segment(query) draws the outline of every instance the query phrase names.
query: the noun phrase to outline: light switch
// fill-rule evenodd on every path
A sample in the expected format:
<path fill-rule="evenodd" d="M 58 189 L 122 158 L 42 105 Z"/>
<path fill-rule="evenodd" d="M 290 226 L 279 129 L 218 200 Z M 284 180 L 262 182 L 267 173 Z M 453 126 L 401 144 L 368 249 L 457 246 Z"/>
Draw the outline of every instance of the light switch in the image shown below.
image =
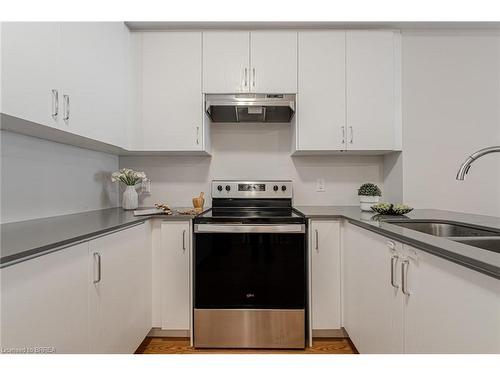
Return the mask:
<path fill-rule="evenodd" d="M 324 192 L 326 191 L 325 184 L 325 180 L 321 178 L 318 178 L 316 182 L 316 191 L 319 192 Z"/>

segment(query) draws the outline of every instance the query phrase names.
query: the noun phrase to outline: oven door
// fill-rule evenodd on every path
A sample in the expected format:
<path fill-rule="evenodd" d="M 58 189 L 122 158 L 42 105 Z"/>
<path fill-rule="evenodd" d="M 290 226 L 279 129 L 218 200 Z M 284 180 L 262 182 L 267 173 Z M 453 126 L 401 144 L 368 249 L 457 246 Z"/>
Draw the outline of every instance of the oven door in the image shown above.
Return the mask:
<path fill-rule="evenodd" d="M 306 245 L 305 224 L 263 224 L 257 225 L 235 224 L 196 224 L 194 229 L 195 245 L 194 263 L 195 273 L 194 304 L 196 309 L 305 309 L 306 301 Z"/>

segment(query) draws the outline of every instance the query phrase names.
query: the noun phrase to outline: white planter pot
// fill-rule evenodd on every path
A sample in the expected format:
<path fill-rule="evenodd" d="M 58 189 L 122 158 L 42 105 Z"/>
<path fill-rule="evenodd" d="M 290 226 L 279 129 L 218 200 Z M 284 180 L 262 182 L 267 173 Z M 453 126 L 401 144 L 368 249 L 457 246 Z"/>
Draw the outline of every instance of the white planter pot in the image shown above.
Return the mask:
<path fill-rule="evenodd" d="M 126 188 L 123 194 L 122 205 L 122 207 L 126 210 L 130 210 L 138 208 L 138 194 L 134 186 L 126 186 Z"/>
<path fill-rule="evenodd" d="M 360 207 L 362 211 L 372 211 L 371 207 L 379 202 L 380 197 L 376 196 L 359 196 L 360 200 Z"/>

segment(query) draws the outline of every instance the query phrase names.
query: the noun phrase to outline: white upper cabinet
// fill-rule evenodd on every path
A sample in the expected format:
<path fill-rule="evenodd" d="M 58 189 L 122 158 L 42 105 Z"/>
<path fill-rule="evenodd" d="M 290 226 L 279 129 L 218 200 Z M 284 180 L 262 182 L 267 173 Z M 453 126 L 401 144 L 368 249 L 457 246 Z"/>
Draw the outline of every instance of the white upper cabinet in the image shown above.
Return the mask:
<path fill-rule="evenodd" d="M 296 146 L 297 150 L 312 150 L 317 151 L 345 149 L 345 128 L 346 124 L 345 111 L 346 106 L 345 93 L 345 31 L 305 31 L 298 34 L 298 93 L 299 108 L 296 115 L 298 123 L 297 127 Z"/>
<path fill-rule="evenodd" d="M 242 32 L 203 32 L 203 93 L 244 93 L 248 92 L 263 93 L 295 93 L 297 89 L 297 33 L 292 31 L 266 31 Z"/>
<path fill-rule="evenodd" d="M 257 93 L 297 93 L 297 32 L 293 31 L 256 31 L 251 33 L 250 38 L 250 91 Z"/>
<path fill-rule="evenodd" d="M 242 31 L 229 31 L 225 32 L 203 32 L 203 93 L 240 93 L 249 91 L 250 71 L 250 33 Z"/>
<path fill-rule="evenodd" d="M 127 85 L 125 64 L 126 52 L 126 41 L 129 31 L 122 22 L 68 22 L 64 23 L 2 23 L 2 112 L 43 125 L 54 127 L 64 131 L 116 146 L 123 146 L 126 140 L 124 125 L 126 118 L 124 111 Z"/>
<path fill-rule="evenodd" d="M 139 136 L 136 140 L 134 148 L 139 150 L 160 151 L 198 151 L 204 149 L 204 118 L 202 88 L 202 32 L 148 32 L 142 34 L 142 118 Z"/>
<path fill-rule="evenodd" d="M 396 128 L 395 119 L 396 115 L 395 80 L 395 34 L 391 31 L 348 31 L 346 35 L 346 60 L 347 146 L 347 150 L 392 150 L 396 148 Z"/>
<path fill-rule="evenodd" d="M 398 33 L 391 31 L 299 31 L 299 60 L 298 75 L 299 87 L 295 144 L 295 151 L 301 152 L 342 151 L 388 151 L 401 149 L 400 89 L 399 38 Z"/>
<path fill-rule="evenodd" d="M 1 109 L 3 113 L 47 126 L 56 127 L 61 117 L 61 112 L 57 110 L 60 80 L 58 69 L 59 65 L 60 39 L 60 24 L 49 22 L 3 22 L 1 36 L 1 84 L 2 98 Z"/>
<path fill-rule="evenodd" d="M 61 90 L 62 129 L 103 142 L 123 147 L 127 138 L 124 127 L 125 119 L 125 113 L 124 108 L 126 83 L 125 56 L 126 37 L 128 33 L 124 24 L 117 22 L 69 22 L 61 24 L 61 41 L 60 74 L 62 79 Z"/>

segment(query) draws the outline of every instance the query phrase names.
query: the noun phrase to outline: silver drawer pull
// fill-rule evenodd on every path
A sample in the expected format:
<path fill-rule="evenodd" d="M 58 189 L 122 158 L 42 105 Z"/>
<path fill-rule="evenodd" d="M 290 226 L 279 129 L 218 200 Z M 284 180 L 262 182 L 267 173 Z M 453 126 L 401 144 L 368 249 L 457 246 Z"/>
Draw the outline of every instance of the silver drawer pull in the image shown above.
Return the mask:
<path fill-rule="evenodd" d="M 395 267 L 399 258 L 397 255 L 393 255 L 391 258 L 391 285 L 395 288 L 399 288 L 399 285 L 395 284 L 394 278 L 395 272 Z"/>
<path fill-rule="evenodd" d="M 315 249 L 318 250 L 319 250 L 319 234 L 317 229 L 315 229 Z"/>
<path fill-rule="evenodd" d="M 65 121 L 69 121 L 70 117 L 70 100 L 69 95 L 63 95 L 64 105 L 64 114 L 65 112 L 63 119 Z"/>
<path fill-rule="evenodd" d="M 97 262 L 97 279 L 94 279 L 93 283 L 96 284 L 100 282 L 101 280 L 101 256 L 99 252 L 94 252 L 93 257 L 94 255 L 94 262 L 98 261 Z"/>
<path fill-rule="evenodd" d="M 408 260 L 404 260 L 401 265 L 401 277 L 402 287 L 402 291 L 405 295 L 410 296 L 410 294 L 407 288 L 407 274 L 409 265 L 409 261 Z"/>
<path fill-rule="evenodd" d="M 59 105 L 58 90 L 54 89 L 51 90 L 52 96 L 52 116 L 54 120 L 56 120 L 58 116 L 59 109 Z"/>
<path fill-rule="evenodd" d="M 184 252 L 186 249 L 186 244 L 185 240 L 186 230 L 183 230 L 182 235 L 182 248 Z"/>

